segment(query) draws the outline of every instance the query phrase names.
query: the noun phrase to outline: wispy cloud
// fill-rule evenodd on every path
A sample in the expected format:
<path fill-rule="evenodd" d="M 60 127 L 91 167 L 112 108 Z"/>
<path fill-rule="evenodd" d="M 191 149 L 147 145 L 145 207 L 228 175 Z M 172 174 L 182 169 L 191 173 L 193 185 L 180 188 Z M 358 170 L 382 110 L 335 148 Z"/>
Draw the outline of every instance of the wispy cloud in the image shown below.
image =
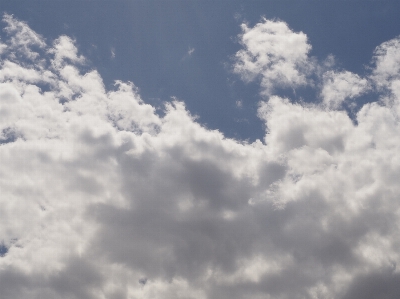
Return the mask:
<path fill-rule="evenodd" d="M 192 56 L 195 51 L 195 48 L 191 47 L 190 46 L 186 54 L 182 57 L 181 61 L 184 61 L 188 59 Z"/>
<path fill-rule="evenodd" d="M 111 59 L 114 59 L 115 57 L 115 49 L 113 46 L 111 49 Z"/>

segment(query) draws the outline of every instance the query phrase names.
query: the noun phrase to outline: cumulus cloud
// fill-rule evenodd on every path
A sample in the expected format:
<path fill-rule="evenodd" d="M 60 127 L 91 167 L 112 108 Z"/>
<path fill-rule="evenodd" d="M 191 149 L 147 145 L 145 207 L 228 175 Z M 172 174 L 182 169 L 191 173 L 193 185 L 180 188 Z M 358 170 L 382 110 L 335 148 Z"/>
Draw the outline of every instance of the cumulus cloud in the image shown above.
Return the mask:
<path fill-rule="evenodd" d="M 400 46 L 400 38 L 398 37 L 386 42 L 385 42 L 379 46 L 375 49 L 375 57 L 374 61 L 376 65 L 373 72 L 374 76 L 373 77 L 379 86 L 382 86 L 389 83 L 394 80 L 399 78 L 400 64 L 399 52 Z"/>
<path fill-rule="evenodd" d="M 372 83 L 375 89 L 390 87 L 393 92 L 389 95 L 382 89 L 382 101 L 364 105 L 356 116 L 357 126 L 344 111 L 326 108 L 324 103 L 307 104 L 296 103 L 273 94 L 272 84 L 289 88 L 306 82 L 307 56 L 310 47 L 304 34 L 291 32 L 284 22 L 264 21 L 251 29 L 244 27 L 244 49 L 236 57 L 245 58 L 237 69 L 245 80 L 261 75 L 261 83 L 271 95 L 267 101 L 260 103 L 258 114 L 267 128 L 264 142 L 247 143 L 226 138 L 219 131 L 206 129 L 198 123 L 181 102 L 175 100 L 165 105 L 165 116 L 159 116 L 153 107 L 143 101 L 133 83 L 117 81 L 114 90 L 106 90 L 99 73 L 94 70 L 83 72 L 84 58 L 71 38 L 63 36 L 49 44 L 24 23 L 8 15 L 4 15 L 8 35 L 0 69 L 0 158 L 2 162 L 0 173 L 0 286 L 2 298 L 114 298 L 283 298 L 394 298 L 398 291 L 400 253 L 399 232 L 400 218 L 398 177 L 400 173 L 399 99 L 396 87 L 398 74 L 384 66 L 387 60 L 396 61 L 400 52 L 398 43 L 391 41 L 378 47 L 373 58 L 374 68 L 367 79 L 348 72 L 327 72 L 322 78 L 324 101 L 336 105 L 363 92 Z M 286 38 L 297 47 L 282 55 L 277 53 Z M 32 60 L 19 59 L 15 52 L 19 44 Z M 258 41 L 253 49 L 252 36 Z"/>
<path fill-rule="evenodd" d="M 70 37 L 66 36 L 60 36 L 54 43 L 54 47 L 49 50 L 49 53 L 54 54 L 54 57 L 52 61 L 55 67 L 61 67 L 61 66 L 65 60 L 69 60 L 70 63 L 83 63 L 84 61 L 84 57 L 82 56 L 78 56 L 77 52 L 77 48 L 75 47 L 74 42 Z"/>
<path fill-rule="evenodd" d="M 24 56 L 24 58 L 33 59 L 37 58 L 39 54 L 35 50 L 35 48 L 38 49 L 45 47 L 46 43 L 42 37 L 31 29 L 25 22 L 20 21 L 16 19 L 11 15 L 5 14 L 3 20 L 7 25 L 3 30 L 11 36 L 11 37 L 8 43 L 7 49 L 9 49 L 12 56 L 19 54 Z M 1 48 L 4 49 L 4 47 Z"/>
<path fill-rule="evenodd" d="M 246 24 L 242 24 L 242 34 L 238 36 L 243 49 L 237 52 L 235 56 L 234 72 L 238 74 L 246 81 L 252 81 L 258 78 L 261 80 L 261 85 L 264 94 L 269 95 L 273 92 L 276 87 L 289 87 L 293 88 L 308 84 L 307 79 L 308 73 L 314 68 L 308 56 L 311 47 L 308 43 L 306 35 L 301 32 L 297 33 L 292 31 L 285 22 L 268 20 L 264 19 L 263 22 L 259 23 L 250 29 Z"/>
<path fill-rule="evenodd" d="M 369 87 L 369 83 L 367 79 L 347 71 L 341 72 L 328 71 L 323 74 L 323 85 L 322 89 L 321 94 L 323 101 L 328 107 L 335 108 L 339 108 L 342 103 L 347 99 L 351 99 L 359 96 L 367 91 Z"/>

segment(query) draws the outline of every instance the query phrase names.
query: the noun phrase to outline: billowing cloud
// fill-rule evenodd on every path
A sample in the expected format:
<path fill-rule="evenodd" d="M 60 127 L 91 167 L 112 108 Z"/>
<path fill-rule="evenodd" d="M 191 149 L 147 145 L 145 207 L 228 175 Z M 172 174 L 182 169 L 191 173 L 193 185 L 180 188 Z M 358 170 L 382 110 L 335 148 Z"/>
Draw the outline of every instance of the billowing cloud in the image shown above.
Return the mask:
<path fill-rule="evenodd" d="M 34 59 L 38 57 L 38 53 L 31 48 L 44 48 L 46 44 L 44 39 L 38 34 L 29 28 L 27 24 L 21 21 L 14 19 L 12 15 L 4 14 L 3 20 L 7 25 L 4 29 L 10 36 L 7 47 L 11 51 L 10 56 L 22 55 L 23 58 Z M 21 56 L 17 57 L 21 59 Z"/>
<path fill-rule="evenodd" d="M 369 83 L 368 80 L 357 75 L 347 71 L 341 72 L 328 71 L 323 74 L 323 87 L 321 93 L 322 98 L 324 103 L 329 107 L 334 108 L 339 108 L 342 103 L 347 99 L 351 99 L 359 96 L 367 91 L 369 87 Z"/>
<path fill-rule="evenodd" d="M 392 81 L 399 78 L 400 66 L 400 52 L 400 38 L 397 37 L 380 45 L 380 46 L 375 49 L 375 57 L 374 61 L 376 66 L 373 72 L 374 76 L 373 76 L 378 85 L 381 86 L 386 85 Z"/>
<path fill-rule="evenodd" d="M 226 138 L 219 131 L 206 129 L 186 110 L 184 103 L 175 100 L 165 105 L 165 116 L 159 116 L 153 107 L 143 101 L 133 83 L 117 81 L 114 90 L 106 90 L 99 73 L 94 70 L 84 72 L 85 59 L 69 37 L 63 36 L 49 44 L 24 23 L 9 15 L 4 15 L 8 37 L 4 42 L 0 74 L 0 157 L 2 164 L 0 172 L 0 290 L 3 299 L 20 298 L 113 298 L 275 298 L 394 298 L 398 291 L 400 253 L 399 232 L 400 158 L 398 75 L 386 61 L 399 61 L 399 46 L 395 39 L 378 47 L 373 58 L 374 67 L 367 79 L 348 72 L 327 71 L 316 85 L 325 102 L 312 104 L 296 103 L 273 94 L 274 86 L 285 87 L 306 84 L 308 74 L 315 66 L 308 57 L 309 46 L 305 34 L 292 32 L 282 21 L 264 21 L 253 28 L 244 27 L 243 40 L 244 50 L 238 53 L 237 70 L 245 80 L 261 76 L 261 84 L 270 96 L 260 104 L 258 114 L 267 127 L 265 139 L 251 144 Z M 361 108 L 354 123 L 338 104 L 345 99 L 357 96 L 373 88 L 382 91 L 382 98 Z M 281 54 L 279 49 L 287 49 L 287 41 L 296 46 Z"/>
<path fill-rule="evenodd" d="M 240 42 L 243 46 L 243 49 L 237 52 L 235 56 L 234 72 L 239 74 L 244 81 L 251 81 L 260 77 L 264 95 L 270 95 L 276 87 L 289 87 L 294 88 L 298 86 L 307 85 L 307 76 L 313 68 L 311 61 L 308 56 L 311 47 L 308 43 L 306 35 L 301 32 L 297 33 L 292 31 L 285 22 L 279 21 L 273 21 L 264 19 L 264 21 L 251 28 L 244 24 L 242 26 L 242 33 L 239 37 Z"/>

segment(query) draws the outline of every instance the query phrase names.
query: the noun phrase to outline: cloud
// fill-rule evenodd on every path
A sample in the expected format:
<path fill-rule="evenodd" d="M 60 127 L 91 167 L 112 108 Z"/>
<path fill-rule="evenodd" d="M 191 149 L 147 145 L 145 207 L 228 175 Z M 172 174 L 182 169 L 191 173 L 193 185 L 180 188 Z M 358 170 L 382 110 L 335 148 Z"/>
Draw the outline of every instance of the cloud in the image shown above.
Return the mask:
<path fill-rule="evenodd" d="M 351 99 L 359 96 L 367 91 L 370 85 L 367 79 L 361 77 L 348 71 L 340 72 L 328 71 L 323 74 L 323 87 L 321 93 L 323 100 L 324 104 L 332 108 L 339 108 L 342 103 L 347 99 Z"/>
<path fill-rule="evenodd" d="M 187 53 L 190 57 L 194 52 L 195 50 L 195 48 L 193 48 L 189 47 L 189 49 Z"/>
<path fill-rule="evenodd" d="M 182 62 L 188 59 L 192 56 L 195 51 L 195 48 L 189 46 L 189 48 L 185 55 L 181 58 L 181 62 Z"/>
<path fill-rule="evenodd" d="M 70 37 L 66 36 L 62 36 L 60 37 L 54 41 L 53 48 L 49 50 L 49 53 L 54 54 L 54 58 L 53 61 L 54 67 L 61 67 L 65 60 L 69 60 L 70 63 L 74 63 L 74 64 L 78 63 L 82 64 L 84 62 L 84 58 L 85 57 L 81 56 L 78 57 L 77 53 L 77 49 L 74 44 L 74 42 Z"/>
<path fill-rule="evenodd" d="M 40 49 L 46 46 L 44 39 L 38 34 L 31 29 L 29 27 L 27 24 L 14 18 L 13 15 L 5 14 L 3 20 L 7 25 L 4 29 L 5 32 L 11 36 L 7 47 L 10 51 L 11 56 L 15 56 L 16 54 L 23 55 L 24 58 L 33 59 L 37 58 L 39 54 L 34 49 Z"/>
<path fill-rule="evenodd" d="M 384 294 L 391 299 L 398 293 L 399 233 L 399 187 L 400 161 L 398 74 L 384 62 L 398 60 L 399 44 L 392 41 L 382 44 L 374 53 L 372 73 L 365 78 L 352 73 L 329 70 L 322 74 L 316 92 L 323 95 L 323 101 L 312 104 L 297 103 L 273 94 L 275 83 L 281 88 L 306 84 L 307 72 L 316 65 L 306 56 L 310 48 L 305 34 L 292 32 L 284 22 L 264 21 L 251 29 L 244 27 L 244 49 L 237 57 L 253 57 L 249 66 L 239 63 L 244 80 L 261 76 L 262 88 L 270 94 L 268 101 L 260 102 L 258 114 L 267 127 L 264 142 L 248 143 L 224 137 L 221 132 L 202 127 L 177 99 L 166 104 L 164 117 L 156 114 L 155 108 L 143 101 L 133 83 L 117 81 L 113 90 L 106 90 L 99 73 L 94 70 L 84 72 L 85 60 L 70 37 L 62 36 L 49 45 L 23 22 L 5 14 L 8 31 L 0 74 L 0 158 L 2 162 L 0 173 L 0 216 L 3 224 L 0 228 L 0 286 L 3 298 L 197 298 L 375 298 Z M 347 98 L 351 98 L 373 89 L 382 91 L 380 101 L 364 105 L 356 115 L 357 125 L 337 106 Z M 290 41 L 299 46 L 282 54 L 268 55 Z M 31 60 L 16 55 L 15 43 L 21 40 L 26 47 L 21 49 Z"/>
<path fill-rule="evenodd" d="M 378 85 L 381 86 L 399 78 L 400 65 L 399 54 L 400 42 L 400 38 L 398 37 L 386 42 L 385 42 L 379 46 L 375 49 L 375 55 L 374 60 L 375 64 L 375 68 L 373 72 L 373 77 Z"/>
<path fill-rule="evenodd" d="M 115 49 L 113 46 L 111 49 L 111 59 L 114 59 L 116 55 L 115 54 Z"/>
<path fill-rule="evenodd" d="M 307 74 L 314 68 L 308 56 L 311 47 L 308 43 L 306 35 L 301 32 L 297 33 L 292 31 L 285 22 L 279 21 L 273 21 L 264 19 L 263 22 L 259 23 L 250 29 L 246 24 L 242 24 L 242 33 L 238 36 L 243 49 L 237 52 L 235 56 L 234 72 L 240 75 L 242 79 L 249 82 L 259 78 L 261 81 L 261 86 L 265 95 L 270 95 L 276 87 L 289 87 L 294 88 L 300 86 L 307 85 Z"/>

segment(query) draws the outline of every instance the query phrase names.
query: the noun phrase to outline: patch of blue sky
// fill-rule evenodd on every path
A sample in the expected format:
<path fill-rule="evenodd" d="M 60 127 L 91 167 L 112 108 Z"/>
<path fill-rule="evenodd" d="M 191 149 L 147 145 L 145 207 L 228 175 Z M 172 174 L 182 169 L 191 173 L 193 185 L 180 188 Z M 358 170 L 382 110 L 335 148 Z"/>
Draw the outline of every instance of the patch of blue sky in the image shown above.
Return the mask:
<path fill-rule="evenodd" d="M 4 244 L 0 243 L 0 257 L 3 257 L 7 254 L 8 250 L 8 249 Z"/>

